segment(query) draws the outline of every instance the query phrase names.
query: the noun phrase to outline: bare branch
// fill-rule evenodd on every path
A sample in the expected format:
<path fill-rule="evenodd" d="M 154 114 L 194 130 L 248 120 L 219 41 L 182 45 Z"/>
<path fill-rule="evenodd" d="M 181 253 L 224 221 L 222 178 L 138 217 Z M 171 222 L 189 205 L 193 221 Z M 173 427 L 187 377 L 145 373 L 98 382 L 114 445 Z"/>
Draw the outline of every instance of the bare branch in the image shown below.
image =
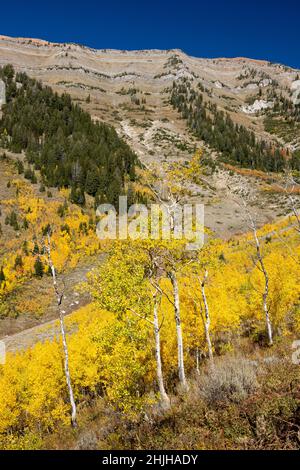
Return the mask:
<path fill-rule="evenodd" d="M 154 324 L 155 323 L 147 318 L 148 317 L 143 316 L 134 310 L 135 309 L 129 308 L 130 313 L 131 312 L 141 319 L 146 321 L 152 325 L 153 326 Z"/>

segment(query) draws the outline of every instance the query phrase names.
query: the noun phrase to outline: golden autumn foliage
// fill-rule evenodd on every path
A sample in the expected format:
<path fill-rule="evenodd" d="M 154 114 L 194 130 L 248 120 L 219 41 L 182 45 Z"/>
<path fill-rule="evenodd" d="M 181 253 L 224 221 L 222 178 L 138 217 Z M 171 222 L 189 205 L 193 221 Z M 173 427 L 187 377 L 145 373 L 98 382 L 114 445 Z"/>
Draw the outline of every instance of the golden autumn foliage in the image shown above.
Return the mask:
<path fill-rule="evenodd" d="M 192 262 L 180 261 L 181 245 L 176 242 L 134 241 L 116 242 L 99 268 L 91 273 L 88 286 L 96 302 L 72 315 L 67 321 L 69 331 L 68 342 L 70 361 L 70 370 L 77 404 L 85 403 L 100 395 L 119 410 L 128 413 L 141 409 L 155 398 L 156 388 L 153 330 L 147 320 L 151 312 L 152 298 L 148 272 L 148 248 L 154 249 L 163 257 L 166 249 L 176 265 L 179 287 L 186 373 L 191 374 L 196 366 L 195 352 L 199 350 L 203 357 L 207 354 L 202 313 L 203 308 L 199 281 L 205 268 L 208 272 L 206 293 L 211 319 L 210 333 L 215 354 L 219 354 L 235 347 L 235 340 L 240 335 L 250 336 L 254 342 L 264 330 L 264 319 L 262 310 L 263 274 L 255 263 L 255 250 L 250 233 L 227 241 L 212 240 L 204 246 Z M 0 405 L 0 442 L 10 442 L 8 436 L 26 433 L 37 433 L 55 429 L 58 424 L 69 423 L 69 408 L 63 369 L 61 341 L 55 341 L 35 345 L 31 350 L 8 356 L 6 364 L 0 367 L 0 394 L 2 398 Z M 286 219 L 276 224 L 265 226 L 258 233 L 261 243 L 264 261 L 270 280 L 269 302 L 271 320 L 274 328 L 275 338 L 300 332 L 299 306 L 300 290 L 299 276 L 300 270 L 300 237 L 293 227 L 294 219 Z M 158 282 L 163 293 L 159 311 L 163 369 L 167 389 L 173 389 L 177 365 L 177 348 L 174 321 L 174 308 L 170 300 L 172 293 L 172 284 L 164 272 Z"/>
<path fill-rule="evenodd" d="M 105 392 L 110 400 L 121 409 L 126 410 L 139 401 L 138 387 L 150 371 L 147 356 L 148 352 L 145 333 L 131 323 L 130 328 L 126 322 L 117 322 L 112 315 L 91 305 L 83 310 L 77 312 L 67 324 L 71 326 L 77 325 L 78 331 L 69 337 L 70 368 L 75 392 L 75 397 L 78 402 L 86 400 L 99 393 Z M 0 389 L 2 398 L 0 408 L 0 435 L 10 430 L 41 430 L 54 429 L 58 423 L 69 423 L 69 417 L 64 375 L 63 370 L 62 351 L 59 340 L 36 345 L 30 350 L 13 355 L 8 355 L 6 364 L 0 367 Z"/>
<path fill-rule="evenodd" d="M 82 211 L 78 206 L 66 203 L 68 195 L 66 190 L 60 190 L 60 200 L 47 200 L 41 197 L 37 197 L 32 187 L 21 179 L 15 179 L 10 183 L 16 190 L 15 198 L 1 201 L 3 213 L 8 215 L 14 212 L 17 216 L 19 227 L 9 239 L 2 239 L 1 244 L 0 267 L 2 267 L 6 282 L 0 282 L 0 301 L 34 275 L 34 266 L 37 256 L 41 255 L 43 239 L 43 233 L 49 224 L 55 228 L 52 236 L 53 244 L 53 260 L 58 272 L 73 268 L 85 257 L 91 256 L 101 251 L 101 244 L 96 235 L 95 220 L 91 219 L 88 213 Z M 23 261 L 19 264 L 15 261 L 19 258 Z M 26 219 L 27 227 L 22 226 Z M 34 250 L 37 245 L 39 253 Z"/>

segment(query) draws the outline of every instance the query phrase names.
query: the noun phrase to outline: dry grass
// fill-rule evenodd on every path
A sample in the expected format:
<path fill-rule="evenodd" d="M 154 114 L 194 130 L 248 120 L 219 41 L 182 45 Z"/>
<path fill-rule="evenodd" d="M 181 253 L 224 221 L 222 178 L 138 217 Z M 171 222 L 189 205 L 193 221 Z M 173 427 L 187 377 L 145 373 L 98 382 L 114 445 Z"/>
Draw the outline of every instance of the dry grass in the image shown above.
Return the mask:
<path fill-rule="evenodd" d="M 209 370 L 208 374 L 198 380 L 199 394 L 208 404 L 213 405 L 228 402 L 238 403 L 244 400 L 258 389 L 259 385 L 257 378 L 257 369 L 255 361 L 247 360 L 241 357 L 234 357 L 224 361 L 225 360 L 217 361 Z"/>
<path fill-rule="evenodd" d="M 279 176 L 277 174 L 273 174 L 271 175 L 262 171 L 258 170 L 249 169 L 243 168 L 239 168 L 229 164 L 224 163 L 223 166 L 228 170 L 246 177 L 254 177 L 265 181 L 269 181 L 270 179 L 274 180 L 278 179 Z"/>
<path fill-rule="evenodd" d="M 289 346 L 283 342 L 273 348 L 271 356 L 269 350 L 253 350 L 250 356 L 245 356 L 245 348 L 240 350 L 239 356 L 234 357 L 230 354 L 217 358 L 214 370 L 207 368 L 201 371 L 202 377 L 190 381 L 190 390 L 186 395 L 182 394 L 171 397 L 171 408 L 164 412 L 155 405 L 134 416 L 122 415 L 111 408 L 104 399 L 99 398 L 90 405 L 84 405 L 79 411 L 79 428 L 75 431 L 69 428 L 63 428 L 44 439 L 43 448 L 52 449 L 120 449 L 124 450 L 137 449 L 181 449 L 185 450 L 200 449 L 214 450 L 235 449 L 298 449 L 300 445 L 300 404 L 299 367 L 291 364 Z"/>

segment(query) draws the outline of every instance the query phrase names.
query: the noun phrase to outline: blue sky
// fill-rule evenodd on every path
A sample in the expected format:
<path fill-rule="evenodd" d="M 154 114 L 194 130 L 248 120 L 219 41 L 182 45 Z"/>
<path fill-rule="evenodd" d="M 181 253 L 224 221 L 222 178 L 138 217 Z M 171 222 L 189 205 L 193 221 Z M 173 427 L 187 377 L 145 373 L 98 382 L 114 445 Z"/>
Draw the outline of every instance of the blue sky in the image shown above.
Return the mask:
<path fill-rule="evenodd" d="M 300 0 L 253 0 L 248 2 L 244 0 L 210 0 L 206 1 L 188 0 L 179 1 L 175 0 L 129 1 L 112 0 L 100 1 L 85 0 L 63 1 L 52 0 L 12 1 L 6 0 L 1 3 L 0 34 L 15 36 L 35 37 L 58 42 L 76 42 L 97 48 L 138 49 L 155 48 L 163 49 L 180 48 L 192 55 L 202 57 L 225 57 L 242 56 L 266 59 L 300 68 Z"/>

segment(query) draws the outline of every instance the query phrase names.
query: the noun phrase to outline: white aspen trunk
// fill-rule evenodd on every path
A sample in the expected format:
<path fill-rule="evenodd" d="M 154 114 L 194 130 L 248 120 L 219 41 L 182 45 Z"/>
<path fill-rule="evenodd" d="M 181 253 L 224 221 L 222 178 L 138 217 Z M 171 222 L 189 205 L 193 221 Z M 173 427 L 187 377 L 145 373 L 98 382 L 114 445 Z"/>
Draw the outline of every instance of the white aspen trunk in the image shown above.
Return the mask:
<path fill-rule="evenodd" d="M 273 338 L 272 325 L 269 314 L 268 300 L 269 290 L 269 279 L 267 271 L 265 267 L 263 257 L 261 253 L 260 241 L 257 235 L 256 225 L 249 211 L 247 210 L 251 226 L 253 233 L 256 246 L 257 258 L 260 265 L 261 270 L 264 276 L 265 285 L 264 289 L 263 298 L 263 310 L 265 315 L 266 329 L 267 334 L 268 338 L 268 342 L 269 346 L 273 346 Z"/>
<path fill-rule="evenodd" d="M 293 198 L 292 200 L 292 209 L 297 221 L 298 227 L 297 231 L 299 232 L 300 230 L 300 218 L 297 210 L 294 204 Z"/>
<path fill-rule="evenodd" d="M 292 194 L 296 184 L 292 176 L 291 180 L 292 184 L 292 188 L 291 193 L 288 197 L 291 204 L 292 210 L 295 216 L 297 223 L 298 227 L 297 231 L 300 232 L 300 218 L 299 213 L 296 207 L 296 202 Z M 288 189 L 287 190 L 288 192 Z"/>
<path fill-rule="evenodd" d="M 199 350 L 197 346 L 196 351 L 196 371 L 199 376 L 200 374 L 199 359 Z"/>
<path fill-rule="evenodd" d="M 207 270 L 204 277 L 204 278 L 201 283 L 201 290 L 202 298 L 204 306 L 205 316 L 204 324 L 205 336 L 208 349 L 208 355 L 210 360 L 213 361 L 213 350 L 211 341 L 210 336 L 210 318 L 209 309 L 206 296 L 205 289 L 205 283 L 208 275 Z"/>
<path fill-rule="evenodd" d="M 178 370 L 179 380 L 186 391 L 189 388 L 186 380 L 184 364 L 184 354 L 182 330 L 181 326 L 180 309 L 179 289 L 176 275 L 173 271 L 169 272 L 169 277 L 171 281 L 173 289 L 174 307 L 175 318 L 176 326 L 177 342 L 178 352 Z"/>
<path fill-rule="evenodd" d="M 163 377 L 162 366 L 161 356 L 160 337 L 160 332 L 158 316 L 158 309 L 159 301 L 156 293 L 155 295 L 154 293 L 153 320 L 155 340 L 155 356 L 156 360 L 157 378 L 160 395 L 162 404 L 164 408 L 170 408 L 170 400 L 165 390 Z"/>
<path fill-rule="evenodd" d="M 73 427 L 77 426 L 76 416 L 77 412 L 76 407 L 73 391 L 70 374 L 69 365 L 69 357 L 67 344 L 65 330 L 63 313 L 60 309 L 60 322 L 62 338 L 64 353 L 64 363 L 65 375 L 69 394 L 69 398 L 71 406 L 71 422 Z"/>
<path fill-rule="evenodd" d="M 48 235 L 48 245 L 47 249 L 48 253 L 48 259 L 52 275 L 53 283 L 54 290 L 57 298 L 57 304 L 59 315 L 61 332 L 63 345 L 64 357 L 64 367 L 65 375 L 68 391 L 71 408 L 71 423 L 73 427 L 77 426 L 76 416 L 77 412 L 71 380 L 69 366 L 69 357 L 65 329 L 64 320 L 64 316 L 61 307 L 63 297 L 63 293 L 60 293 L 58 289 L 57 282 L 56 272 L 51 256 L 51 244 L 50 235 Z"/>

